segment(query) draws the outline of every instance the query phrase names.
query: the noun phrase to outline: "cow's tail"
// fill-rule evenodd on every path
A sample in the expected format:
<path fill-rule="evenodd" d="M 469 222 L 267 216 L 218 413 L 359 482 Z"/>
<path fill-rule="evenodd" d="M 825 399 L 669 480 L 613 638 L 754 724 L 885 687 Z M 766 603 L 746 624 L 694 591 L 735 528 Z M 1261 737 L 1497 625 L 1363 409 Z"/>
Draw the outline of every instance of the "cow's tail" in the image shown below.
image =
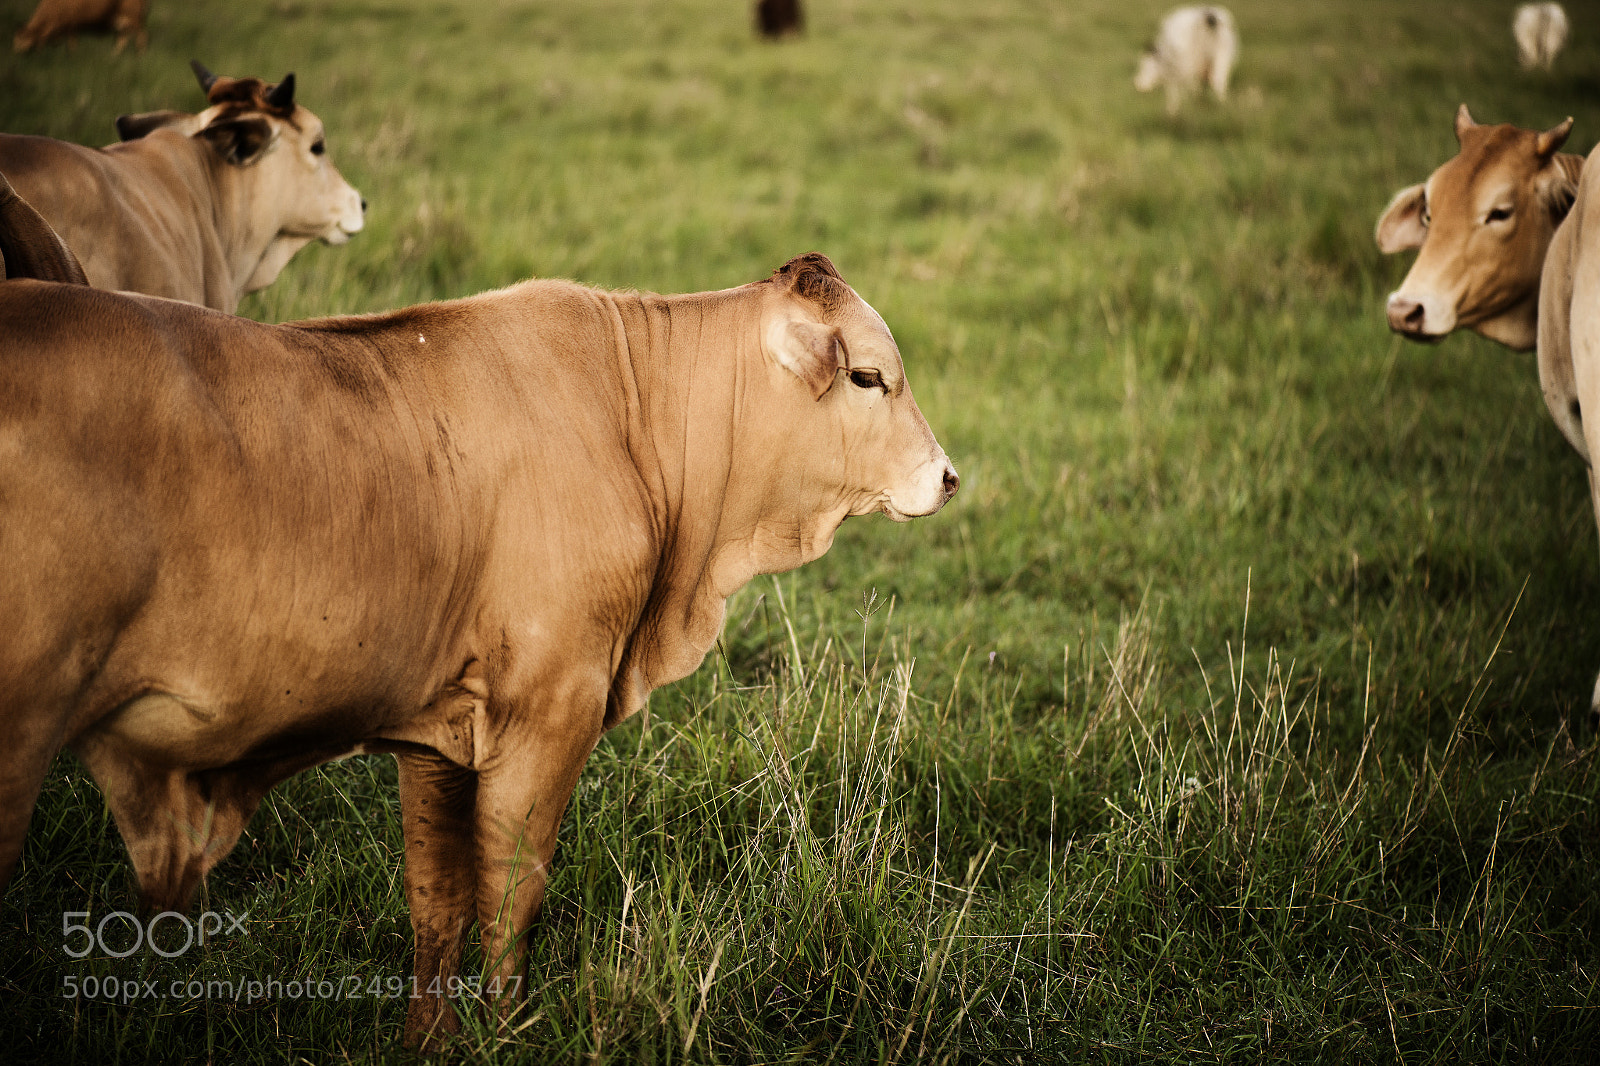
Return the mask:
<path fill-rule="evenodd" d="M 85 272 L 73 252 L 42 216 L 15 191 L 4 176 L 0 173 L 0 278 L 29 278 L 85 285 L 89 285 Z"/>

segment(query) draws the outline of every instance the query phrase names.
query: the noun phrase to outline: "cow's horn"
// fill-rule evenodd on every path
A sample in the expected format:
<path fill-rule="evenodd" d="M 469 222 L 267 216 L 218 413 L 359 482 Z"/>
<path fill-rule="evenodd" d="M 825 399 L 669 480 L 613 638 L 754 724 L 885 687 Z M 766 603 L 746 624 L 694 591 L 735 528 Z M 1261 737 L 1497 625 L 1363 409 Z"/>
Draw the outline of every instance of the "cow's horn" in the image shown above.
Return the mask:
<path fill-rule="evenodd" d="M 1455 134 L 1459 142 L 1466 131 L 1476 128 L 1478 124 L 1471 116 L 1466 103 L 1461 103 L 1455 118 Z"/>
<path fill-rule="evenodd" d="M 1574 119 L 1570 116 L 1562 122 L 1548 130 L 1538 133 L 1536 141 L 1536 151 L 1540 157 L 1549 158 L 1565 143 L 1571 131 Z"/>
<path fill-rule="evenodd" d="M 269 106 L 276 109 L 285 110 L 293 109 L 294 103 L 295 76 L 292 72 L 285 75 L 282 81 L 268 94 L 266 101 Z"/>
<path fill-rule="evenodd" d="M 197 60 L 191 60 L 190 65 L 196 76 L 204 92 L 208 94 L 218 77 Z"/>

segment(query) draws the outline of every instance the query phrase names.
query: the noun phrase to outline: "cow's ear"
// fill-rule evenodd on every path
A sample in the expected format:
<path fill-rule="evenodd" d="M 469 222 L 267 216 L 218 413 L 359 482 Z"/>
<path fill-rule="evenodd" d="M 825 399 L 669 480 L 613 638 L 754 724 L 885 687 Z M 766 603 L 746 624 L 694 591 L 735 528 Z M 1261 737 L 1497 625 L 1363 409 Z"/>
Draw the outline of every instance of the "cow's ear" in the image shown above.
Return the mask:
<path fill-rule="evenodd" d="M 30 278 L 84 285 L 88 282 L 80 263 L 67 245 L 40 215 L 16 193 L 4 176 L 0 174 L 0 278 Z"/>
<path fill-rule="evenodd" d="M 806 384 L 815 399 L 820 399 L 832 387 L 840 365 L 840 336 L 838 328 L 802 319 L 786 317 L 773 322 L 767 332 L 767 345 L 773 357 Z"/>
<path fill-rule="evenodd" d="M 115 123 L 120 140 L 124 142 L 140 139 L 156 129 L 175 124 L 192 116 L 187 113 L 175 110 L 166 109 L 156 111 L 118 116 Z"/>
<path fill-rule="evenodd" d="M 1427 231 L 1422 215 L 1425 204 L 1425 184 L 1420 183 L 1400 190 L 1391 201 L 1378 220 L 1375 236 L 1380 251 L 1386 254 L 1422 247 Z"/>
<path fill-rule="evenodd" d="M 247 166 L 258 161 L 273 141 L 273 128 L 266 119 L 259 117 L 225 119 L 211 123 L 193 135 L 208 142 L 215 151 L 231 164 L 242 166 Z"/>
<path fill-rule="evenodd" d="M 1557 152 L 1542 174 L 1538 190 L 1543 201 L 1549 209 L 1552 221 L 1558 225 L 1566 218 L 1576 200 L 1585 157 Z"/>

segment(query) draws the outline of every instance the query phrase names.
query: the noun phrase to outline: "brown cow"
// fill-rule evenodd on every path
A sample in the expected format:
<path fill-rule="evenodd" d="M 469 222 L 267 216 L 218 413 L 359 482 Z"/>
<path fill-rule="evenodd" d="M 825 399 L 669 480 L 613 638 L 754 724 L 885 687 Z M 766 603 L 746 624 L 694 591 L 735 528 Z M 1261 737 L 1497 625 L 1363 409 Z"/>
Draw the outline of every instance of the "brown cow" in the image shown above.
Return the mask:
<path fill-rule="evenodd" d="M 1572 118 L 1542 133 L 1503 124 L 1479 125 L 1462 104 L 1454 122 L 1460 153 L 1434 171 L 1427 182 L 1397 192 L 1375 228 L 1377 243 L 1386 254 L 1420 247 L 1421 252 L 1401 285 L 1388 299 L 1387 312 L 1390 328 L 1413 340 L 1436 341 L 1462 326 L 1521 351 L 1535 347 L 1540 272 L 1553 235 L 1571 205 L 1583 164 L 1583 157 L 1558 152 L 1571 130 Z"/>
<path fill-rule="evenodd" d="M 145 48 L 148 40 L 145 25 L 148 0 L 40 0 L 38 6 L 24 27 L 15 34 L 13 43 L 15 52 L 27 52 L 57 37 L 66 35 L 71 45 L 80 31 L 99 31 L 116 33 L 117 39 L 114 51 L 120 53 L 132 39 L 141 53 Z"/>
<path fill-rule="evenodd" d="M 59 749 L 75 751 L 98 783 L 129 849 L 147 908 L 181 909 L 275 783 L 309 766 L 361 751 L 397 754 L 418 982 L 405 1027 L 410 1041 L 457 1024 L 432 979 L 456 974 L 464 931 L 478 919 L 490 985 L 521 974 L 560 819 L 583 764 L 602 732 L 640 709 L 651 689 L 693 672 L 720 633 L 726 598 L 757 574 L 787 570 L 823 555 L 845 517 L 880 511 L 899 521 L 936 512 L 960 482 L 917 407 L 889 329 L 820 254 L 810 253 L 739 289 L 679 296 L 605 292 L 554 280 L 378 315 L 269 326 L 171 301 L 30 281 L 0 284 L 0 454 L 27 458 L 0 464 L 0 612 L 9 629 L 0 651 L 0 885 L 15 865 L 40 784 Z"/>
<path fill-rule="evenodd" d="M 210 105 L 197 116 L 168 110 L 118 119 L 124 142 L 95 149 L 48 138 L 0 134 L 0 170 L 73 249 L 94 287 L 169 297 L 233 312 L 244 295 L 270 285 L 294 253 L 314 239 L 340 245 L 364 225 L 364 200 L 344 180 L 327 156 L 322 121 L 294 100 L 294 75 L 274 86 L 253 78 L 216 77 L 196 62 L 194 66 Z"/>
<path fill-rule="evenodd" d="M 1426 185 L 1401 190 L 1380 219 L 1376 239 L 1386 253 L 1420 245 L 1423 251 L 1400 289 L 1388 298 L 1390 327 L 1412 339 L 1437 340 L 1461 325 L 1522 351 L 1537 346 L 1539 375 L 1547 408 L 1566 439 L 1589 465 L 1589 482 L 1597 519 L 1600 524 L 1600 485 L 1593 464 L 1600 436 L 1583 412 L 1600 410 L 1600 257 L 1591 252 L 1600 238 L 1600 208 L 1596 169 L 1581 157 L 1557 152 L 1570 133 L 1572 118 L 1541 134 L 1508 126 L 1478 126 L 1462 104 L 1455 123 L 1462 153 L 1437 170 Z M 1597 678 L 1591 705 L 1600 713 L 1600 682 Z"/>

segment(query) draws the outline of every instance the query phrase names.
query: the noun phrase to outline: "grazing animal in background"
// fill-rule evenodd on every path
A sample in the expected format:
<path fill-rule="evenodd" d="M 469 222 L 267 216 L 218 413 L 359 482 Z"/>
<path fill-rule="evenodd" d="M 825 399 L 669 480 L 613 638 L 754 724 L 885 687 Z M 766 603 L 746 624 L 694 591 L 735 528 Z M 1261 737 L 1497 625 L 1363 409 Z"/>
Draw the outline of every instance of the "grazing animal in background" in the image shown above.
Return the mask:
<path fill-rule="evenodd" d="M 132 39 L 141 53 L 146 48 L 148 39 L 145 27 L 148 0 L 40 0 L 39 5 L 23 28 L 16 33 L 13 43 L 15 52 L 27 52 L 65 34 L 73 45 L 77 33 L 85 31 L 111 32 L 117 35 L 115 51 L 121 53 Z"/>
<path fill-rule="evenodd" d="M 1137 91 L 1147 92 L 1164 85 L 1167 114 L 1176 114 L 1186 96 L 1208 85 L 1219 100 L 1225 100 L 1232 67 L 1237 57 L 1238 42 L 1232 15 L 1227 9 L 1217 6 L 1189 6 L 1175 9 L 1165 16 L 1154 41 L 1141 56 L 1134 82 Z"/>
<path fill-rule="evenodd" d="M 42 137 L 0 134 L 0 171 L 68 244 L 95 287 L 168 297 L 233 312 L 244 295 L 270 285 L 296 252 L 315 239 L 341 245 L 364 226 L 365 201 L 343 178 L 328 157 L 322 121 L 296 101 L 293 74 L 275 86 L 256 79 L 219 77 L 194 63 L 209 106 L 197 115 L 168 110 L 118 118 L 122 142 L 98 149 Z"/>
<path fill-rule="evenodd" d="M 87 285 L 87 278 L 71 250 L 27 202 L 18 196 L 3 174 L 0 174 L 0 278 L 29 278 Z"/>
<path fill-rule="evenodd" d="M 1513 22 L 1513 35 L 1517 43 L 1519 62 L 1524 69 L 1541 68 L 1548 71 L 1566 43 L 1569 30 L 1568 17 L 1559 3 L 1523 4 L 1517 8 Z"/>
<path fill-rule="evenodd" d="M 277 781 L 324 761 L 366 751 L 397 755 L 417 980 L 405 1027 L 412 1044 L 459 1024 L 439 990 L 453 984 L 466 931 L 478 921 L 488 989 L 515 993 L 564 807 L 599 735 L 641 709 L 652 689 L 692 673 L 719 636 L 727 598 L 757 574 L 785 571 L 824 555 L 845 517 L 881 512 L 898 521 L 934 514 L 956 493 L 960 480 L 916 405 L 889 328 L 820 253 L 807 253 L 753 284 L 718 292 L 665 297 L 544 281 L 389 313 L 271 326 L 167 300 L 29 280 L 0 283 L 0 451 L 28 459 L 0 464 L 0 613 L 9 628 L 0 653 L 0 888 L 12 873 L 45 771 L 61 748 L 73 750 L 99 785 L 129 851 L 146 908 L 180 911 Z"/>
<path fill-rule="evenodd" d="M 1412 340 L 1438 341 L 1457 328 L 1468 328 L 1515 349 L 1528 351 L 1536 345 L 1540 277 L 1551 240 L 1573 201 L 1584 164 L 1581 156 L 1558 152 L 1572 130 L 1571 118 L 1542 133 L 1505 124 L 1479 125 L 1462 104 L 1453 124 L 1461 152 L 1434 171 L 1427 181 L 1398 191 L 1378 220 L 1375 236 L 1381 252 L 1421 249 L 1400 287 L 1386 301 L 1390 328 Z"/>
<path fill-rule="evenodd" d="M 791 34 L 798 34 L 804 30 L 804 14 L 799 0 L 757 0 L 755 12 L 758 31 L 765 37 L 776 38 Z"/>

